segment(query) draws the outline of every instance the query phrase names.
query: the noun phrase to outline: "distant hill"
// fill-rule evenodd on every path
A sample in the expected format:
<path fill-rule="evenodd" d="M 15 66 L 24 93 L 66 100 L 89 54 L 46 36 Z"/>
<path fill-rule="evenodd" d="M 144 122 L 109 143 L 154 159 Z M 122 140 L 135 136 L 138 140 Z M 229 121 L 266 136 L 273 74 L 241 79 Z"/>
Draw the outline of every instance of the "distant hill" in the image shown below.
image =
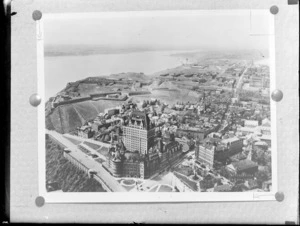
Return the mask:
<path fill-rule="evenodd" d="M 221 52 L 202 52 L 184 53 L 176 54 L 183 57 L 190 56 L 196 59 L 200 63 L 190 65 L 186 64 L 173 68 L 171 68 L 148 75 L 141 72 L 130 72 L 114 74 L 107 76 L 90 77 L 73 82 L 68 83 L 64 89 L 59 92 L 58 99 L 62 96 L 68 96 L 74 98 L 81 98 L 88 97 L 89 99 L 90 94 L 112 92 L 120 91 L 126 93 L 130 91 L 151 91 L 151 95 L 138 95 L 130 98 L 134 101 L 141 101 L 151 98 L 156 98 L 161 100 L 168 104 L 173 104 L 177 102 L 198 101 L 200 94 L 197 90 L 198 87 L 209 85 L 215 86 L 219 82 L 214 80 L 216 76 L 222 75 L 226 69 L 242 61 L 249 62 L 254 59 L 261 60 L 267 58 L 267 54 L 257 50 L 219 53 Z M 50 130 L 55 130 L 61 133 L 67 133 L 73 131 L 78 127 L 82 126 L 85 122 L 93 119 L 107 108 L 114 107 L 122 104 L 122 101 L 116 101 L 100 100 L 96 101 L 88 100 L 80 102 L 62 105 L 52 109 L 52 100 L 55 98 L 50 98 L 46 105 L 46 128 Z M 198 82 L 200 78 L 205 78 L 206 84 Z M 79 48 L 73 51 L 82 50 Z M 202 57 L 206 57 L 202 61 Z"/>
<path fill-rule="evenodd" d="M 45 55 L 46 57 L 59 56 L 83 56 L 87 55 L 104 54 L 120 54 L 138 52 L 147 51 L 151 50 L 149 48 L 139 47 L 131 47 L 123 48 L 111 46 L 101 45 L 46 45 L 44 49 L 45 51 Z"/>
<path fill-rule="evenodd" d="M 132 80 L 141 81 L 147 81 L 151 78 L 149 76 L 144 74 L 144 73 L 127 72 L 125 73 L 112 74 L 108 77 L 111 79 L 124 79 L 128 80 L 128 79 Z"/>
<path fill-rule="evenodd" d="M 250 60 L 259 60 L 265 57 L 269 57 L 269 51 L 267 50 L 245 49 L 247 50 L 213 50 L 205 51 L 205 50 L 197 52 L 187 52 L 177 53 L 173 54 L 173 56 L 185 58 L 188 58 L 189 60 L 193 59 L 195 61 L 211 59 L 229 59 Z"/>

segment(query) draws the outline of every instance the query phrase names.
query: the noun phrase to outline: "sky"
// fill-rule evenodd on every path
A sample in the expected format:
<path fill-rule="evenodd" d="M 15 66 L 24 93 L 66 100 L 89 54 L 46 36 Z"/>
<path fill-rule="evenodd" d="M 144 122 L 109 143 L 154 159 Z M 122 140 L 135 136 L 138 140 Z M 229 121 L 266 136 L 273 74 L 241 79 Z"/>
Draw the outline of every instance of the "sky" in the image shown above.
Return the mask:
<path fill-rule="evenodd" d="M 164 49 L 199 49 L 203 48 L 214 49 L 222 48 L 231 49 L 268 49 L 270 21 L 270 14 L 268 10 L 230 10 L 198 11 L 158 11 L 118 12 L 58 14 L 47 14 L 43 15 L 44 40 L 45 46 L 52 45 L 96 45 L 114 48 L 148 48 L 153 50 Z"/>

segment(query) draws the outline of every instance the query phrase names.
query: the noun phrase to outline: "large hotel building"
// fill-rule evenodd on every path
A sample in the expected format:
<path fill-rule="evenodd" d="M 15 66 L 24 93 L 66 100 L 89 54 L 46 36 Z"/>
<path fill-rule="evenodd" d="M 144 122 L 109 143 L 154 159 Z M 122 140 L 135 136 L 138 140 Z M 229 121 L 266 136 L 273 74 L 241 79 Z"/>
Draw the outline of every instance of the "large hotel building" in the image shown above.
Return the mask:
<path fill-rule="evenodd" d="M 134 111 L 129 118 L 123 127 L 123 136 L 121 141 L 116 145 L 111 147 L 109 153 L 106 168 L 114 177 L 126 177 L 149 178 L 154 174 L 168 167 L 182 155 L 182 144 L 176 141 L 174 137 L 168 138 L 157 136 L 155 130 L 155 125 L 151 123 L 147 113 L 143 111 Z"/>
<path fill-rule="evenodd" d="M 145 112 L 140 111 L 136 111 L 129 120 L 128 125 L 124 126 L 123 129 L 123 142 L 127 150 L 132 152 L 137 151 L 141 154 L 148 154 L 148 150 L 154 145 L 155 134 L 155 130 L 154 125 L 151 124 L 149 118 Z"/>

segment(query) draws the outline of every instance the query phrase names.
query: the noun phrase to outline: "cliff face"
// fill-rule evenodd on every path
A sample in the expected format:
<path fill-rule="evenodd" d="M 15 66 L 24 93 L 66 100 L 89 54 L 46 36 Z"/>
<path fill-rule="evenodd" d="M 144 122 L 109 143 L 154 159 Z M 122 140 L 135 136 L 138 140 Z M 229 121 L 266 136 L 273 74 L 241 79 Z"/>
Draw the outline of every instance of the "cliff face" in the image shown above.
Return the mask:
<path fill-rule="evenodd" d="M 63 192 L 105 192 L 100 183 L 99 183 L 94 179 L 90 179 L 87 174 L 82 171 L 78 169 L 63 156 L 63 148 L 58 145 L 46 136 L 46 181 L 57 182 L 61 188 Z"/>
<path fill-rule="evenodd" d="M 101 100 L 97 101 L 87 101 L 59 106 L 53 110 L 53 112 L 46 116 L 46 128 L 50 130 L 55 130 L 60 133 L 67 133 L 73 131 L 78 127 L 83 125 L 86 121 L 94 119 L 100 112 L 104 112 L 104 109 L 117 106 L 123 103 L 122 102 L 116 101 L 110 101 Z"/>

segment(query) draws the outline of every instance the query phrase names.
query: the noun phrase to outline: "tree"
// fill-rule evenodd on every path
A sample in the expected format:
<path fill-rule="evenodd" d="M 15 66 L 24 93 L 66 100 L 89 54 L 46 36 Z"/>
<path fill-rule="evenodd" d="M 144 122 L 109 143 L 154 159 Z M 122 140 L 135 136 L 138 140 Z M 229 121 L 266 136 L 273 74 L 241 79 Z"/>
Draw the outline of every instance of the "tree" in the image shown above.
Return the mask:
<path fill-rule="evenodd" d="M 144 100 L 142 104 L 142 108 L 145 108 L 147 105 L 146 101 Z"/>
<path fill-rule="evenodd" d="M 244 187 L 243 184 L 237 184 L 233 186 L 231 190 L 233 192 L 242 192 Z"/>
<path fill-rule="evenodd" d="M 262 149 L 258 147 L 255 147 L 252 154 L 252 159 L 258 163 L 260 165 L 265 165 L 266 163 L 265 155 L 265 151 Z"/>
<path fill-rule="evenodd" d="M 200 182 L 200 187 L 204 189 L 207 189 L 215 187 L 214 186 L 214 181 L 213 180 L 209 180 L 205 179 L 201 181 Z"/>
<path fill-rule="evenodd" d="M 268 180 L 269 178 L 268 171 L 266 170 L 261 170 L 263 171 L 258 171 L 255 176 L 256 176 L 257 182 L 260 188 L 261 186 L 262 188 L 262 184 L 263 182 Z"/>
<path fill-rule="evenodd" d="M 205 83 L 207 80 L 203 78 L 201 78 L 200 80 L 199 78 L 199 83 Z"/>
<path fill-rule="evenodd" d="M 230 176 L 231 176 L 229 172 L 224 165 L 223 167 L 221 167 L 220 171 L 220 175 L 226 178 L 230 178 Z"/>
<path fill-rule="evenodd" d="M 161 111 L 163 114 L 166 107 L 164 104 L 163 104 L 161 108 Z"/>
<path fill-rule="evenodd" d="M 109 142 L 111 138 L 110 135 L 105 135 L 104 141 L 108 142 L 108 140 Z"/>

